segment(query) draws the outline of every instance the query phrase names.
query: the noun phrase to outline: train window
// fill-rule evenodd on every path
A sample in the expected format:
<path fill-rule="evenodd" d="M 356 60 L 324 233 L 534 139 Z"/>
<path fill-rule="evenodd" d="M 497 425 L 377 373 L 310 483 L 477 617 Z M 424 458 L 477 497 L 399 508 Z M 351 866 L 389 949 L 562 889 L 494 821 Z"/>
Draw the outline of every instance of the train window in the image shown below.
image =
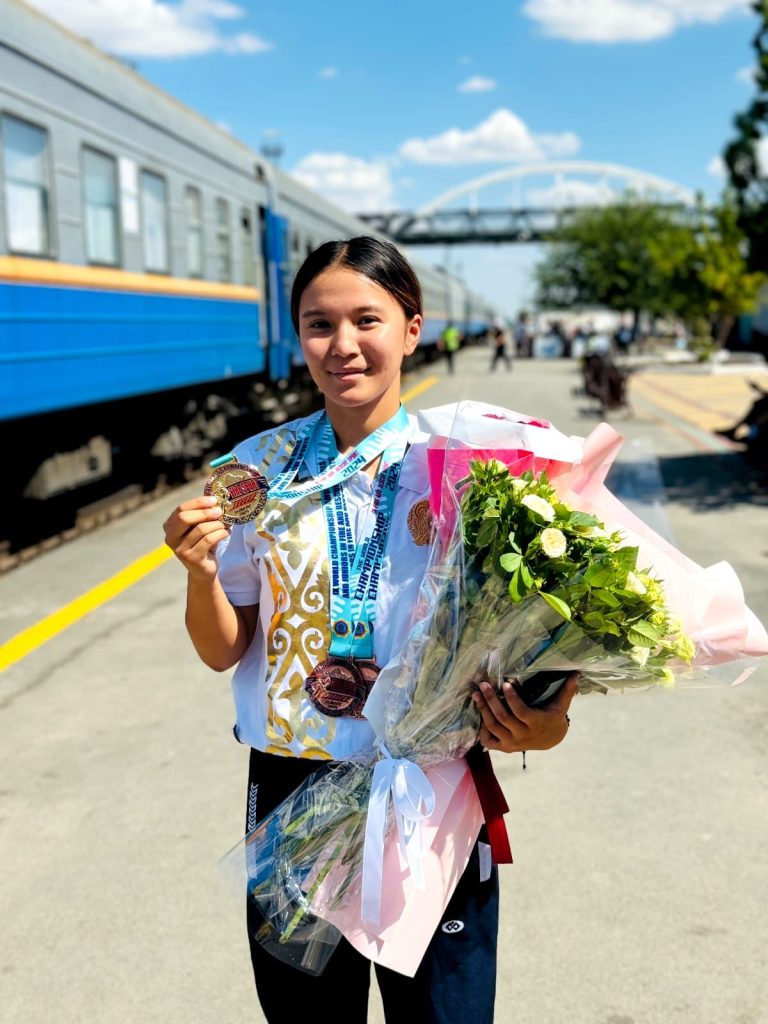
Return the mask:
<path fill-rule="evenodd" d="M 144 263 L 146 270 L 154 272 L 168 272 L 169 266 L 167 185 L 164 179 L 158 175 L 147 171 L 141 171 L 140 186 Z"/>
<path fill-rule="evenodd" d="M 204 272 L 204 244 L 202 196 L 200 190 L 188 185 L 185 190 L 186 242 L 187 270 L 188 276 L 198 278 L 202 277 Z"/>
<path fill-rule="evenodd" d="M 249 286 L 256 286 L 256 268 L 254 250 L 253 228 L 251 214 L 247 209 L 243 209 L 241 215 L 242 264 L 243 284 Z"/>
<path fill-rule="evenodd" d="M 226 200 L 219 198 L 215 202 L 216 218 L 217 244 L 218 280 L 222 282 L 231 281 L 231 244 L 229 214 L 229 205 Z"/>
<path fill-rule="evenodd" d="M 85 230 L 87 258 L 92 263 L 114 266 L 119 263 L 119 233 L 117 167 L 115 159 L 84 146 L 83 151 L 83 173 L 85 208 Z"/>
<path fill-rule="evenodd" d="M 27 255 L 51 256 L 50 203 L 50 182 L 48 152 L 48 135 L 46 130 L 5 114 L 0 121 L 2 132 L 3 160 L 5 171 L 5 199 L 8 247 L 11 252 Z"/>

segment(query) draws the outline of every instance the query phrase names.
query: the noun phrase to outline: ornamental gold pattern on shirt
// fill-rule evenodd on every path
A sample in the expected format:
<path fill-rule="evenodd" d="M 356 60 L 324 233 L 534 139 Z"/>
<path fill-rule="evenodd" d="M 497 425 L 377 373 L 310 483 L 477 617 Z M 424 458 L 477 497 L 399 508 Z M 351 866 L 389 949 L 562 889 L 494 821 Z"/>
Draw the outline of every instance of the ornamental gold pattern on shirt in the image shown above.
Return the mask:
<path fill-rule="evenodd" d="M 304 688 L 305 679 L 330 646 L 329 617 L 330 595 L 324 521 L 319 494 L 290 504 L 274 498 L 266 502 L 258 533 L 270 546 L 264 559 L 274 607 L 266 638 L 267 662 L 267 735 L 270 741 L 266 752 L 285 755 L 287 746 L 297 739 L 304 747 L 301 757 L 330 760 L 326 747 L 334 738 L 336 726 L 334 719 L 314 711 L 307 717 L 308 705 Z M 283 444 L 278 442 L 261 462 L 270 462 Z M 284 715 L 277 708 L 277 701 L 288 703 L 288 715 Z M 282 458 L 291 456 L 288 448 Z"/>

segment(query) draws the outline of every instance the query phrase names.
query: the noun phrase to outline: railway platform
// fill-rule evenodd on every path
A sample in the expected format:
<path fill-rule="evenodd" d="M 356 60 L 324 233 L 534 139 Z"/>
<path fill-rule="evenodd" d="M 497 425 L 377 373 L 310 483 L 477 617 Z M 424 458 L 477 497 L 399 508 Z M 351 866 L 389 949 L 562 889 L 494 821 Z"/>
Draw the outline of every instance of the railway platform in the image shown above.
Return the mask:
<path fill-rule="evenodd" d="M 229 674 L 217 675 L 198 662 L 183 630 L 184 572 L 162 546 L 162 522 L 172 506 L 200 490 L 198 481 L 0 575 L 0 865 L 6 883 L 0 892 L 0 1017 L 4 1024 L 217 1024 L 222 1020 L 262 1021 L 251 980 L 243 921 L 218 874 L 217 859 L 238 841 L 245 820 L 247 751 L 233 740 Z M 507 819 L 515 863 L 502 868 L 502 915 L 496 1020 L 503 1024 L 529 1019 L 552 1024 L 763 1024 L 768 1000 L 768 928 L 761 900 L 766 888 L 768 666 L 739 687 L 576 698 L 568 740 L 553 751 L 529 755 L 525 773 L 519 757 L 498 755 L 495 763 L 511 809 Z M 731 561 L 758 618 L 768 622 L 766 518 L 768 491 L 731 443 L 711 432 L 741 416 L 749 399 L 750 367 L 742 378 L 646 371 L 632 375 L 629 407 L 612 420 L 626 441 L 609 482 L 618 495 L 700 564 Z M 405 388 L 409 411 L 472 397 L 551 419 L 563 432 L 585 435 L 599 420 L 572 392 L 578 369 L 568 361 L 517 360 L 511 373 L 489 374 L 485 349 L 459 352 L 455 376 L 436 362 L 408 379 Z M 384 1021 L 373 984 L 370 1024 Z M 288 1008 L 287 1021 L 311 1012 L 309 1007 Z"/>

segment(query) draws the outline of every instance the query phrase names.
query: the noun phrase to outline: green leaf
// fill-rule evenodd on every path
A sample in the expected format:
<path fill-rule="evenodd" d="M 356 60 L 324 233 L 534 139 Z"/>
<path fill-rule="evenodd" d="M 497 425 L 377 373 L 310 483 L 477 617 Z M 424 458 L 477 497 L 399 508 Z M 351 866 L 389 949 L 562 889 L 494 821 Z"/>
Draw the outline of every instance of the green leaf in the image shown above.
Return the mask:
<path fill-rule="evenodd" d="M 627 635 L 627 639 L 632 646 L 647 648 L 651 648 L 655 646 L 655 642 L 643 634 L 632 629 L 630 629 Z"/>
<path fill-rule="evenodd" d="M 599 588 L 594 588 L 592 595 L 593 599 L 598 602 L 605 605 L 610 608 L 617 609 L 621 606 L 619 601 L 611 591 Z"/>
<path fill-rule="evenodd" d="M 572 616 L 571 609 L 567 603 L 561 599 L 551 594 L 541 591 L 540 596 L 557 612 L 565 619 L 570 621 Z"/>
<path fill-rule="evenodd" d="M 530 589 L 533 585 L 533 576 L 527 564 L 522 560 L 520 567 L 520 572 L 522 580 L 527 588 Z"/>
<path fill-rule="evenodd" d="M 587 582 L 594 587 L 605 587 L 615 581 L 615 574 L 610 565 L 603 562 L 594 562 L 585 572 L 584 577 Z"/>
<path fill-rule="evenodd" d="M 510 545 L 513 550 L 517 552 L 521 552 L 521 549 L 515 538 L 515 530 L 509 532 L 508 539 Z"/>
<path fill-rule="evenodd" d="M 620 568 L 623 578 L 628 573 L 635 570 L 637 564 L 638 548 L 631 546 L 627 546 L 615 549 L 611 556 L 614 563 Z"/>
<path fill-rule="evenodd" d="M 592 630 L 605 634 L 617 636 L 622 635 L 616 624 L 598 612 L 588 612 L 583 617 L 584 624 Z"/>
<path fill-rule="evenodd" d="M 632 631 L 644 636 L 654 644 L 661 642 L 663 636 L 658 629 L 649 622 L 645 620 L 640 620 L 632 624 Z"/>
<path fill-rule="evenodd" d="M 527 591 L 521 580 L 521 575 L 519 567 L 514 573 L 509 583 L 509 593 L 511 598 L 514 602 L 518 602 L 527 595 Z"/>
<path fill-rule="evenodd" d="M 479 528 L 476 539 L 476 548 L 481 549 L 490 545 L 495 539 L 498 527 L 498 520 L 490 519 L 484 519 Z"/>
<path fill-rule="evenodd" d="M 517 553 L 504 553 L 499 560 L 500 564 L 503 569 L 508 572 L 513 572 L 518 569 L 522 561 L 522 555 Z"/>
<path fill-rule="evenodd" d="M 573 528 L 587 528 L 600 525 L 600 520 L 594 515 L 576 511 L 569 514 L 568 519 L 568 525 Z"/>

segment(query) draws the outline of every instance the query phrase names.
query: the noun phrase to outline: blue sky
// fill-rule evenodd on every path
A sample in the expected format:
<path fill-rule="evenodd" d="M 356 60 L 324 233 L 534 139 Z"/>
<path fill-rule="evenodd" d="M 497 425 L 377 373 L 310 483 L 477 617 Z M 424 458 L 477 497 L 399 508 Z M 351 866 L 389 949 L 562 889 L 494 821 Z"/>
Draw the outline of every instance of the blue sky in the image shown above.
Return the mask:
<path fill-rule="evenodd" d="M 757 23 L 747 0 L 513 0 L 450 5 L 432 0 L 391 0 L 386 5 L 300 0 L 261 3 L 200 0 L 172 3 L 148 0 L 35 0 L 37 6 L 108 51 L 130 59 L 142 75 L 256 148 L 278 139 L 284 150 L 280 165 L 350 209 L 418 208 L 449 188 L 504 167 L 557 158 L 610 162 L 649 172 L 715 198 L 723 187 L 715 162 L 731 132 L 733 114 L 748 104 L 753 88 L 748 76 L 755 57 L 750 43 Z M 414 250 L 414 257 L 459 266 L 472 286 L 485 293 L 511 314 L 530 300 L 530 268 L 539 254 L 536 246 Z M 490 206 L 579 194 L 588 199 L 596 189 L 621 188 L 622 182 L 570 175 L 558 184 L 551 175 L 480 191 L 479 201 Z"/>

